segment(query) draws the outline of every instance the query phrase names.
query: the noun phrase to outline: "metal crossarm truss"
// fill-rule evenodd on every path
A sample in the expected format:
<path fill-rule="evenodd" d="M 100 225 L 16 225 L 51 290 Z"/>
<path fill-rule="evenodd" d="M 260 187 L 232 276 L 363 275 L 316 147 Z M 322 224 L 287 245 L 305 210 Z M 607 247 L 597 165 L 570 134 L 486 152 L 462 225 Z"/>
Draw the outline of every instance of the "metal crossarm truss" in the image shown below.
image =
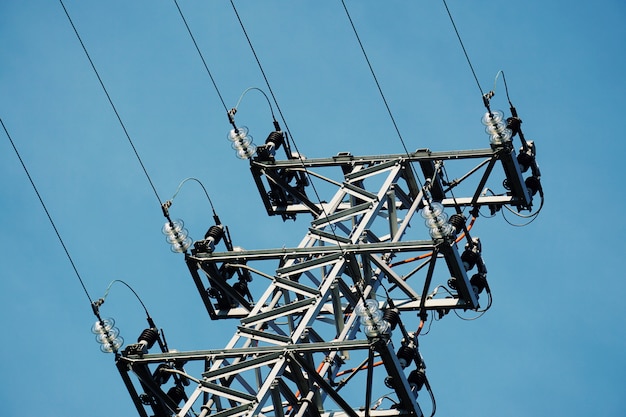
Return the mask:
<path fill-rule="evenodd" d="M 409 371 L 420 365 L 419 353 L 406 363 L 399 360 L 397 350 L 411 346 L 413 334 L 425 313 L 444 315 L 451 309 L 475 310 L 480 307 L 478 295 L 473 289 L 458 248 L 462 238 L 469 239 L 467 228 L 442 237 L 431 238 L 420 214 L 428 202 L 437 201 L 459 213 L 469 206 L 476 214 L 480 207 L 509 205 L 528 209 L 532 202 L 510 145 L 481 150 L 445 152 L 418 151 L 408 154 L 361 157 L 343 154 L 327 159 L 251 160 L 251 169 L 268 214 L 290 218 L 306 212 L 314 217 L 306 234 L 297 247 L 277 249 L 203 252 L 196 249 L 184 258 L 209 315 L 214 319 L 238 318 L 237 330 L 225 348 L 211 351 L 138 355 L 121 354 L 117 364 L 142 417 L 148 408 L 156 415 L 237 417 L 242 416 L 422 416 L 415 387 L 408 377 Z M 371 298 L 384 311 L 402 315 L 401 324 L 390 332 L 365 336 L 355 310 Z M 175 375 L 174 382 L 192 384 L 179 404 L 175 404 L 154 380 L 160 375 Z M 502 164 L 508 189 L 504 193 L 487 195 L 483 191 L 498 162 Z M 464 171 L 452 181 L 448 177 L 450 163 L 464 163 Z M 375 401 L 391 390 L 394 404 L 385 407 Z M 138 395 L 128 373 L 137 375 L 144 393 Z M 340 168 L 338 178 L 321 171 Z M 455 280 L 454 290 L 443 289 L 450 278 Z M 316 199 L 312 198 L 309 185 L 316 182 Z M 194 376 L 186 369 L 194 364 L 200 369 Z"/>

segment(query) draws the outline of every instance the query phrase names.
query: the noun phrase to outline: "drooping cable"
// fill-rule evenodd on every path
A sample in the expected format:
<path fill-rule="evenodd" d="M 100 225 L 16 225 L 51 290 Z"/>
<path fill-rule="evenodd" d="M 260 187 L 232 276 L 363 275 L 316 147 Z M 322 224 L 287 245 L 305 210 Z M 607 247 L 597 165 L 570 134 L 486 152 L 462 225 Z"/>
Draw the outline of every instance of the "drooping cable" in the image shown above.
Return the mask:
<path fill-rule="evenodd" d="M 478 310 L 474 310 L 479 314 L 473 317 L 465 317 L 461 316 L 459 312 L 458 312 L 455 308 L 454 313 L 459 319 L 466 321 L 473 321 L 478 319 L 482 317 L 491 307 L 493 302 L 493 298 L 490 292 L 488 292 L 488 301 L 487 305 L 484 309 Z"/>
<path fill-rule="evenodd" d="M 228 111 L 227 107 L 214 78 L 202 53 L 191 30 L 183 13 L 179 5 L 177 0 L 174 0 L 175 5 L 191 38 L 194 45 L 199 55 L 205 69 L 211 80 L 211 81 L 225 111 Z"/>
<path fill-rule="evenodd" d="M 150 318 L 150 315 L 145 305 L 142 300 L 137 293 L 129 284 L 122 280 L 113 280 L 108 286 L 103 296 L 100 300 L 101 300 L 101 305 L 105 301 L 112 287 L 115 283 L 120 283 L 126 286 L 135 296 L 141 305 L 145 312 L 147 317 Z"/>
<path fill-rule="evenodd" d="M 30 183 L 40 202 L 45 213 L 68 259 L 83 290 L 89 301 L 90 305 L 93 305 L 93 301 L 79 272 L 52 218 L 43 199 L 38 190 L 18 150 L 9 133 L 7 128 L 0 117 L 0 122 L 6 135 L 9 140 L 14 151 L 24 171 L 28 178 Z"/>
<path fill-rule="evenodd" d="M 509 94 L 508 87 L 505 76 L 504 71 L 500 70 L 499 70 L 494 80 L 494 87 L 492 91 L 495 93 L 496 88 L 497 80 L 500 74 L 502 75 L 504 85 L 505 89 L 505 93 L 507 98 L 507 100 L 510 106 L 513 107 Z"/>
<path fill-rule="evenodd" d="M 259 91 L 265 98 L 268 103 L 269 109 L 270 107 L 270 112 L 273 120 L 275 120 L 275 116 L 274 114 L 273 107 L 269 99 L 263 90 L 257 87 L 249 87 L 242 93 L 234 108 L 236 111 L 244 97 L 249 91 L 254 90 Z"/>
<path fill-rule="evenodd" d="M 201 187 L 203 189 L 204 193 L 208 200 L 215 219 L 217 215 L 215 208 L 211 199 L 204 185 L 197 178 L 191 177 L 189 177 L 180 182 L 175 192 L 169 201 L 171 206 L 171 204 L 176 197 L 180 191 L 183 185 L 188 181 L 194 181 L 198 183 Z"/>
<path fill-rule="evenodd" d="M 63 1 L 64 0 L 59 0 L 60 3 L 71 26 L 99 82 L 111 106 L 113 111 L 117 118 L 119 123 L 122 128 L 127 139 L 153 191 L 160 205 L 162 205 L 162 202 L 149 174 L 136 148 L 124 123 L 107 89 L 90 55 L 73 21 Z"/>
<path fill-rule="evenodd" d="M 507 206 L 504 206 L 505 209 L 510 212 L 514 215 L 521 218 L 526 219 L 530 219 L 524 223 L 518 224 L 519 223 L 514 223 L 506 217 L 503 210 L 502 215 L 505 221 L 510 225 L 516 227 L 523 227 L 527 226 L 536 220 L 539 214 L 542 210 L 544 205 L 544 196 L 543 191 L 540 195 L 540 205 L 538 209 L 533 213 L 528 215 L 524 215 L 514 210 Z"/>

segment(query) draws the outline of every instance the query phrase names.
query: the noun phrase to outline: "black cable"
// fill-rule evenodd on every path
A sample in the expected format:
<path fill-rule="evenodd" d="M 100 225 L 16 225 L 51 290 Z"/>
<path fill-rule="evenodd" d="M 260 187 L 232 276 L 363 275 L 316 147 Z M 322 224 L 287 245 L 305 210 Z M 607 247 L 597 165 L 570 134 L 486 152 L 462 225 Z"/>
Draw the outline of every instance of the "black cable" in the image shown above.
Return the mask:
<path fill-rule="evenodd" d="M 83 280 L 80 275 L 74 262 L 59 232 L 37 188 L 27 168 L 8 131 L 2 119 L 0 117 L 0 123 L 3 127 L 4 131 L 12 146 L 14 151 L 20 162 L 37 196 L 60 243 L 63 248 L 68 259 L 79 281 L 81 286 L 87 297 L 91 305 L 93 305 L 92 299 L 87 289 Z"/>
<path fill-rule="evenodd" d="M 434 417 L 436 413 L 437 407 L 435 396 L 429 381 L 427 377 L 425 375 L 425 379 L 424 384 L 431 398 L 432 404 L 432 409 L 430 417 Z"/>
<path fill-rule="evenodd" d="M 454 29 L 457 37 L 462 48 L 464 54 L 472 73 L 478 87 L 483 98 L 485 97 L 485 95 L 479 81 L 466 49 L 457 28 L 451 13 L 448 7 L 446 0 L 442 0 Z"/>
<path fill-rule="evenodd" d="M 366 61 L 382 99 L 388 113 L 391 119 L 392 123 L 401 142 L 407 156 L 409 153 L 405 143 L 387 101 L 380 84 L 371 64 L 357 31 L 350 14 L 348 10 L 344 0 L 341 0 L 342 4 L 354 33 L 358 43 Z"/>
<path fill-rule="evenodd" d="M 230 3 L 236 16 L 241 28 L 248 43 L 262 75 L 262 76 L 276 106 L 281 119 L 286 130 L 293 141 L 293 136 L 290 131 L 281 109 L 271 86 L 268 79 L 262 66 L 259 58 L 253 46 L 250 38 L 246 30 L 242 20 L 238 12 L 233 0 L 230 0 Z M 294 147 L 300 156 L 300 153 L 294 141 Z"/>
<path fill-rule="evenodd" d="M 87 50 L 77 29 L 72 20 L 66 7 L 62 0 L 59 1 L 62 7 L 87 58 L 104 92 L 121 126 L 130 145 L 158 201 L 161 207 L 162 203 L 157 191 L 149 175 L 127 130 L 116 107 L 113 102 L 99 73 L 96 68 L 94 63 Z"/>
<path fill-rule="evenodd" d="M 500 71 L 501 75 L 502 73 L 503 82 L 505 87 L 505 91 L 509 105 L 511 106 L 509 107 L 513 107 L 513 105 L 510 99 L 508 88 L 508 87 L 505 76 L 504 71 Z"/>
<path fill-rule="evenodd" d="M 181 182 L 177 188 L 174 194 L 170 200 L 169 201 L 171 206 L 171 204 L 176 197 L 180 191 L 183 185 L 188 181 L 192 180 L 196 182 L 200 185 L 203 190 L 205 195 L 207 198 L 213 213 L 213 216 L 216 220 L 217 222 L 218 217 L 213 203 L 205 187 L 202 183 L 201 181 L 196 178 L 192 177 L 188 177 Z"/>
<path fill-rule="evenodd" d="M 507 218 L 504 211 L 502 211 L 502 215 L 504 220 L 510 225 L 516 227 L 523 227 L 527 226 L 536 220 L 538 216 L 543 208 L 544 204 L 544 196 L 542 192 L 540 196 L 541 199 L 539 208 L 535 212 L 528 215 L 524 215 L 520 213 L 515 211 L 507 206 L 503 207 L 516 216 L 525 219 L 531 219 L 525 223 L 520 224 L 514 223 Z"/>
<path fill-rule="evenodd" d="M 103 296 L 99 301 L 101 301 L 100 304 L 104 303 L 104 302 L 110 291 L 113 284 L 117 282 L 122 284 L 126 286 L 135 296 L 141 305 L 145 312 L 148 319 L 151 320 L 151 317 L 145 305 L 137 293 L 129 284 L 122 280 L 113 280 L 109 285 L 105 291 L 104 295 Z"/>
<path fill-rule="evenodd" d="M 217 94 L 225 110 L 228 111 L 227 107 L 214 78 L 200 49 L 191 30 L 181 9 L 177 1 L 178 0 L 174 0 L 177 9 L 189 34 L 198 53 L 201 59 L 205 69 L 209 76 L 211 80 Z"/>

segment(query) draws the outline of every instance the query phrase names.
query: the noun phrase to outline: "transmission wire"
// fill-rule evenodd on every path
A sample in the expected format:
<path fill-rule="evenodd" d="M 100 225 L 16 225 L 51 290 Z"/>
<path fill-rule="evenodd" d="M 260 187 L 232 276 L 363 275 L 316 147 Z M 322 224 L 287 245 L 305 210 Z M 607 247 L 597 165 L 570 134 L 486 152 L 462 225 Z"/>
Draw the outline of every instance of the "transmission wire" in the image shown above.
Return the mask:
<path fill-rule="evenodd" d="M 462 49 L 473 76 L 475 80 L 482 97 L 485 97 L 485 95 L 479 81 L 471 61 L 465 47 L 461 37 L 451 13 L 448 7 L 446 0 L 442 0 L 446 10 L 455 32 L 458 40 Z"/>
<path fill-rule="evenodd" d="M 177 0 L 174 0 L 177 9 L 189 34 L 198 53 L 200 57 L 205 69 L 209 76 L 224 109 L 228 111 L 227 107 L 214 78 L 202 53 L 191 30 L 183 13 L 179 5 Z"/>
<path fill-rule="evenodd" d="M 348 10 L 344 0 L 341 0 L 344 9 L 351 26 L 361 50 L 363 54 L 370 71 L 373 77 L 378 90 L 398 136 L 404 149 L 406 154 L 409 155 L 408 150 L 399 129 L 389 105 L 384 94 L 381 86 L 375 73 L 368 56 L 362 43 L 359 35 Z"/>
<path fill-rule="evenodd" d="M 60 3 L 71 26 L 99 82 L 112 108 L 137 159 L 158 201 L 160 206 L 162 206 L 162 202 L 149 174 L 148 173 L 131 138 L 111 97 L 86 47 L 63 1 L 64 0 L 59 0 Z"/>
<path fill-rule="evenodd" d="M 52 218 L 28 170 L 13 140 L 1 118 L 0 119 L 0 123 L 6 135 L 9 140 L 16 155 L 30 182 L 32 187 L 35 192 L 52 227 L 75 273 L 83 290 L 89 301 L 90 305 L 93 305 L 93 301 L 79 272 Z"/>

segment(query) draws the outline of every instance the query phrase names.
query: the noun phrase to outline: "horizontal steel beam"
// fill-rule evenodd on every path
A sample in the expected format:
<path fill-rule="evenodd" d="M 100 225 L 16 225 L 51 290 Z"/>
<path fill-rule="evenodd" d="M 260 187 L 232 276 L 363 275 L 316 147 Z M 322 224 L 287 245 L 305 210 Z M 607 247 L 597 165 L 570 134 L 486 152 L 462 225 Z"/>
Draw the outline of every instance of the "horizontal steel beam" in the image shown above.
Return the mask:
<path fill-rule="evenodd" d="M 216 360 L 232 358 L 239 358 L 253 355 L 274 353 L 301 352 L 323 352 L 336 351 L 369 349 L 371 343 L 366 340 L 345 340 L 343 341 L 334 341 L 324 342 L 291 344 L 282 346 L 261 346 L 242 348 L 219 349 L 190 351 L 186 352 L 172 352 L 156 354 L 134 355 L 121 356 L 118 360 L 121 362 L 134 363 L 132 364 L 142 363 L 146 364 L 176 361 L 195 361 Z"/>
<path fill-rule="evenodd" d="M 322 246 L 268 249 L 254 250 L 246 250 L 234 252 L 225 252 L 199 253 L 189 258 L 199 262 L 206 261 L 221 262 L 244 261 L 302 258 L 312 256 L 320 256 L 338 253 L 366 254 L 379 253 L 393 253 L 418 251 L 432 251 L 435 243 L 431 240 L 413 240 L 415 241 L 382 242 L 359 244 L 342 244 L 339 246 Z"/>
<path fill-rule="evenodd" d="M 273 161 L 259 161 L 255 160 L 251 161 L 251 166 L 266 169 L 277 169 L 290 168 L 294 169 L 350 165 L 351 166 L 373 164 L 394 160 L 414 162 L 424 161 L 447 160 L 454 160 L 480 158 L 489 158 L 494 156 L 495 150 L 489 149 L 466 150 L 444 151 L 431 151 L 427 149 L 419 150 L 411 153 L 364 156 L 344 155 L 340 155 L 328 158 L 302 159 L 279 160 Z"/>

